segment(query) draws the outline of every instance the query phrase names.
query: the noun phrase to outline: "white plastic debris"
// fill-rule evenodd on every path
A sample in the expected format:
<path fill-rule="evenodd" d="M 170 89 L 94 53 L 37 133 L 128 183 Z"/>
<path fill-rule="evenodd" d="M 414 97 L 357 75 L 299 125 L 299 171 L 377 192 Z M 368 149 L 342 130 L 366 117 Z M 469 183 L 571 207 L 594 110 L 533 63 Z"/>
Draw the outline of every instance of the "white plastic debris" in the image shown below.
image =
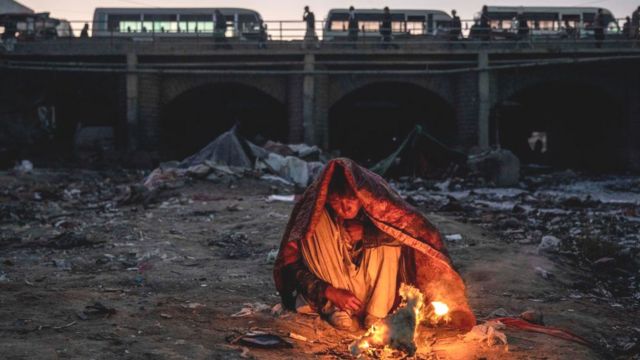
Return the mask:
<path fill-rule="evenodd" d="M 543 237 L 538 247 L 538 252 L 539 254 L 544 253 L 551 253 L 558 252 L 561 242 L 561 240 L 554 236 L 548 235 Z"/>
<path fill-rule="evenodd" d="M 277 249 L 273 249 L 269 251 L 267 255 L 267 263 L 271 264 L 275 263 L 279 250 Z"/>
<path fill-rule="evenodd" d="M 270 195 L 267 199 L 266 201 L 269 202 L 273 202 L 277 201 L 284 202 L 294 202 L 295 198 L 295 195 Z"/>
<path fill-rule="evenodd" d="M 34 167 L 32 162 L 28 160 L 22 160 L 21 162 L 14 167 L 14 171 L 19 174 L 25 174 L 30 173 L 32 172 Z"/>
<path fill-rule="evenodd" d="M 461 234 L 449 234 L 451 235 L 446 235 L 446 240 L 452 242 L 457 242 L 462 240 L 463 239 Z"/>
<path fill-rule="evenodd" d="M 229 316 L 234 317 L 244 317 L 252 315 L 259 312 L 266 311 L 270 311 L 271 307 L 263 303 L 256 302 L 254 303 L 245 303 L 243 308 L 239 311 Z"/>
<path fill-rule="evenodd" d="M 500 330 L 507 329 L 505 325 L 498 321 L 489 320 L 483 324 L 474 326 L 471 331 L 466 334 L 462 337 L 463 341 L 468 342 L 485 342 L 489 346 L 500 344 L 507 345 L 508 343 L 507 337 L 505 333 Z"/>
<path fill-rule="evenodd" d="M 546 270 L 541 267 L 536 267 L 535 269 L 535 273 L 545 279 L 551 279 L 553 276 L 553 274 Z"/>

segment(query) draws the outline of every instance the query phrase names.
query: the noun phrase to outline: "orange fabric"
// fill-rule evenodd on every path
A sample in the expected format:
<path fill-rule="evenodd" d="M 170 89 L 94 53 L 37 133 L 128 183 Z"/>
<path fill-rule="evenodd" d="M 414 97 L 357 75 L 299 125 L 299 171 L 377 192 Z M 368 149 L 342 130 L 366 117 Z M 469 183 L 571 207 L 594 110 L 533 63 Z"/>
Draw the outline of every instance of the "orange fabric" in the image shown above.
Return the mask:
<path fill-rule="evenodd" d="M 329 189 L 329 184 L 336 167 L 342 167 L 349 186 L 353 189 L 361 203 L 364 210 L 376 227 L 397 239 L 412 250 L 411 261 L 405 261 L 406 273 L 414 276 L 409 280 L 422 291 L 428 301 L 443 301 L 449 305 L 454 325 L 460 328 L 469 329 L 475 325 L 476 320 L 468 305 L 463 281 L 452 265 L 439 232 L 422 214 L 407 203 L 378 175 L 358 165 L 350 159 L 340 158 L 329 161 L 321 174 L 308 188 L 294 207 L 284 234 L 274 268 L 274 278 L 277 290 L 284 299 L 291 295 L 296 287 L 295 280 L 284 274 L 284 268 L 300 259 L 299 245 L 300 239 L 310 239 L 325 203 Z"/>

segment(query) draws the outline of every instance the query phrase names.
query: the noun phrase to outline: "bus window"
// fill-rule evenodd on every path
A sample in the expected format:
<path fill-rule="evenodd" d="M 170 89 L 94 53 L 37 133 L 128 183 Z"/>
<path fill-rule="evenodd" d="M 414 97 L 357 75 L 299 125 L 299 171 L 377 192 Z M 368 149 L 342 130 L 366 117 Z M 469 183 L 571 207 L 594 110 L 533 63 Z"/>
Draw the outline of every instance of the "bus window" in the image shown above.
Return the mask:
<path fill-rule="evenodd" d="M 406 31 L 412 35 L 423 35 L 425 32 L 425 20 L 426 20 L 425 16 L 413 16 L 409 15 L 407 18 L 406 27 Z"/>
<path fill-rule="evenodd" d="M 181 15 L 180 22 L 180 27 L 181 31 L 186 32 L 196 33 L 205 32 L 213 32 L 213 20 L 211 15 Z"/>
<path fill-rule="evenodd" d="M 330 30 L 333 31 L 345 31 L 347 30 L 348 22 L 346 21 L 331 21 L 330 24 Z"/>
<path fill-rule="evenodd" d="M 149 32 L 150 31 L 159 33 L 168 32 L 177 32 L 177 16 L 169 14 L 156 14 L 152 15 L 144 15 L 145 24 L 151 23 L 151 26 L 147 28 Z"/>
<path fill-rule="evenodd" d="M 108 31 L 131 32 L 137 32 L 141 31 L 142 26 L 140 20 L 140 15 L 109 15 L 108 26 Z"/>
<path fill-rule="evenodd" d="M 238 17 L 238 23 L 239 21 L 238 27 L 241 32 L 256 31 L 260 29 L 260 22 L 254 14 L 239 14 Z"/>

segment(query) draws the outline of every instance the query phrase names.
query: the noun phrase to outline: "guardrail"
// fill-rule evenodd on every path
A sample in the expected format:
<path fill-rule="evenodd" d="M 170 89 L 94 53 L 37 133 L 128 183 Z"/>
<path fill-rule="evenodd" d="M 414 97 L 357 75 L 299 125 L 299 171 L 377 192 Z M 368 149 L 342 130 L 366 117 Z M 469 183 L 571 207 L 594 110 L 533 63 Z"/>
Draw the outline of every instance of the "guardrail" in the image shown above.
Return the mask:
<path fill-rule="evenodd" d="M 95 23 L 91 21 L 74 20 L 67 22 L 70 26 L 65 37 L 58 33 L 57 40 L 75 41 L 79 39 L 108 39 L 113 40 L 123 38 L 143 42 L 161 42 L 177 39 L 184 44 L 192 42 L 211 41 L 219 44 L 219 48 L 253 46 L 263 47 L 290 42 L 308 42 L 307 46 L 359 46 L 408 47 L 425 45 L 463 47 L 472 40 L 498 42 L 505 46 L 512 44 L 526 47 L 562 45 L 599 46 L 636 46 L 638 35 L 624 37 L 620 30 L 606 33 L 604 41 L 594 38 L 592 28 L 588 27 L 567 30 L 563 28 L 547 29 L 528 28 L 528 36 L 519 35 L 513 29 L 477 29 L 475 37 L 472 29 L 475 22 L 471 20 L 462 20 L 461 36 L 457 37 L 451 35 L 450 29 L 440 28 L 430 34 L 425 34 L 426 30 L 411 30 L 411 34 L 395 32 L 388 42 L 384 42 L 378 29 L 368 30 L 361 28 L 356 41 L 347 41 L 347 32 L 340 33 L 339 39 L 324 39 L 325 21 L 317 21 L 315 25 L 315 36 L 308 36 L 306 22 L 297 20 L 273 20 L 263 21 L 261 29 L 258 24 L 246 31 L 237 28 L 231 23 L 227 24 L 227 30 L 224 35 L 209 28 L 212 23 L 202 30 L 182 31 L 176 29 L 160 27 L 152 22 L 143 23 L 151 28 L 147 29 L 141 25 L 140 31 L 123 31 L 92 29 Z M 30 39 L 27 35 L 24 40 L 49 40 L 54 37 L 49 32 L 48 36 L 34 34 Z M 625 19 L 617 19 L 618 24 Z"/>

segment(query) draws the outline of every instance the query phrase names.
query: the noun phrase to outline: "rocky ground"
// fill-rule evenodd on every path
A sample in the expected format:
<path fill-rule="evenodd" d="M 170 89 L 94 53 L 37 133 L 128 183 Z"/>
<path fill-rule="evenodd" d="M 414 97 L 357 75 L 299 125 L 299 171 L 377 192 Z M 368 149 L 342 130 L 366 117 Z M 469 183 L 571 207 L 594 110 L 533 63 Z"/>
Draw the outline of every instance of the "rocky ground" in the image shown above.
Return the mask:
<path fill-rule="evenodd" d="M 293 203 L 265 201 L 272 194 L 293 194 L 292 188 L 251 178 L 220 178 L 213 181 L 189 180 L 149 194 L 138 187 L 143 174 L 119 171 L 37 170 L 27 174 L 0 173 L 0 345 L 3 359 L 114 359 L 345 358 L 354 335 L 334 331 L 320 319 L 272 310 L 278 302 L 271 275 L 273 258 Z M 506 330 L 509 346 L 462 341 L 456 334 L 440 333 L 421 337 L 419 359 L 555 359 L 640 358 L 640 303 L 638 253 L 640 246 L 640 179 L 627 177 L 587 177 L 570 172 L 528 176 L 514 189 L 496 189 L 462 179 L 437 182 L 404 179 L 392 185 L 439 226 L 447 240 L 453 260 L 467 283 L 470 303 L 479 319 L 519 314 L 529 308 L 541 312 L 547 325 L 565 328 L 591 341 L 591 348 L 545 335 Z M 235 340 L 253 330 L 282 336 L 293 347 L 280 349 L 256 349 Z"/>

